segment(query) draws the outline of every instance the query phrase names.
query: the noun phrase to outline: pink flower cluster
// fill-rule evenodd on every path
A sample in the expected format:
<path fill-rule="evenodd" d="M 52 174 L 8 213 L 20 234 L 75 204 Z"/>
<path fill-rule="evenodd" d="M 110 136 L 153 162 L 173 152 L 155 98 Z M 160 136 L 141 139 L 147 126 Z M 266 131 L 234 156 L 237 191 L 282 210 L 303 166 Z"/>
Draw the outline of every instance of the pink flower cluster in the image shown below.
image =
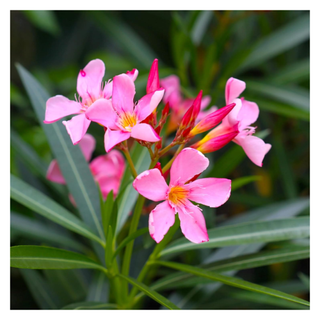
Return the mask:
<path fill-rule="evenodd" d="M 156 242 L 160 242 L 174 222 L 177 212 L 181 223 L 181 229 L 186 238 L 195 243 L 209 241 L 204 218 L 199 207 L 191 201 L 212 207 L 221 206 L 229 199 L 231 188 L 230 179 L 210 178 L 195 179 L 209 166 L 209 160 L 202 154 L 218 150 L 231 141 L 241 146 L 251 161 L 260 167 L 264 157 L 272 146 L 254 135 L 255 127 L 250 126 L 258 119 L 259 109 L 256 104 L 239 97 L 245 88 L 245 82 L 231 77 L 227 82 L 225 92 L 226 106 L 219 109 L 215 107 L 205 110 L 211 101 L 209 96 L 202 97 L 202 90 L 194 100 L 182 98 L 179 80 L 175 75 L 159 80 L 158 63 L 156 58 L 151 67 L 146 88 L 146 95 L 134 103 L 135 92 L 135 81 L 138 75 L 137 69 L 123 73 L 103 84 L 105 65 L 100 59 L 90 61 L 85 68 L 78 73 L 77 90 L 79 97 L 72 101 L 60 94 L 47 100 L 44 123 L 52 123 L 66 116 L 76 114 L 71 120 L 63 121 L 74 145 L 78 143 L 87 161 L 91 158 L 95 143 L 94 138 L 86 133 L 92 120 L 105 128 L 104 144 L 107 154 L 95 158 L 89 165 L 93 175 L 100 187 L 104 197 L 112 190 L 117 194 L 124 168 L 124 160 L 120 152 L 112 149 L 130 138 L 149 148 L 151 158 L 158 159 L 167 151 L 168 146 L 162 150 L 161 129 L 166 121 L 170 121 L 168 133 L 177 130 L 172 146 L 179 144 L 183 146 L 200 134 L 209 131 L 202 139 L 195 142 L 176 155 L 170 170 L 170 181 L 168 185 L 160 167 L 154 167 L 138 175 L 132 185 L 141 195 L 153 201 L 163 201 L 152 210 L 149 217 L 149 233 Z M 64 183 L 58 164 L 54 159 L 49 168 L 47 178 L 58 183 Z M 165 104 L 159 123 L 157 119 L 157 108 L 162 99 Z"/>

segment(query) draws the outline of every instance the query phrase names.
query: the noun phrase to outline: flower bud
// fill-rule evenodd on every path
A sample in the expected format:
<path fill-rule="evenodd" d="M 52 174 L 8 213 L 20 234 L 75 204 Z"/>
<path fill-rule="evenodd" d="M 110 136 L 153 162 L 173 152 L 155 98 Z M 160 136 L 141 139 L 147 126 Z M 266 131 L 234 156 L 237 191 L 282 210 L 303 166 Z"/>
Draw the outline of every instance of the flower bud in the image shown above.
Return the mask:
<path fill-rule="evenodd" d="M 148 78 L 146 90 L 147 94 L 155 91 L 159 89 L 160 88 L 160 84 L 158 68 L 158 59 L 155 59 L 153 62 L 151 67 L 150 70 Z"/>

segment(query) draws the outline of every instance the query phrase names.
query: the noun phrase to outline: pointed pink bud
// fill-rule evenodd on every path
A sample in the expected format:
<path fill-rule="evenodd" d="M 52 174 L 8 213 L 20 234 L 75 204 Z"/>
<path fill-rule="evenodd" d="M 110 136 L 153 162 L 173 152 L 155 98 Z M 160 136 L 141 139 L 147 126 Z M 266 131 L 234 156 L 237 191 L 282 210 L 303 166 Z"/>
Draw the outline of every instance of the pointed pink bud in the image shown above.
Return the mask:
<path fill-rule="evenodd" d="M 155 59 L 152 64 L 148 78 L 146 90 L 147 94 L 148 94 L 157 90 L 160 88 L 160 84 L 158 68 L 158 59 Z"/>
<path fill-rule="evenodd" d="M 190 147 L 194 148 L 203 153 L 207 153 L 212 152 L 218 150 L 224 146 L 236 137 L 239 133 L 238 127 L 238 123 L 232 127 L 228 127 L 221 125 L 211 131 L 200 141 Z"/>
<path fill-rule="evenodd" d="M 232 103 L 228 105 L 211 113 L 200 121 L 192 130 L 190 133 L 191 137 L 209 130 L 219 124 L 222 120 L 224 118 L 228 115 L 235 106 L 237 104 L 233 103 Z"/>
<path fill-rule="evenodd" d="M 181 121 L 181 123 L 180 127 L 183 128 L 184 128 L 188 126 L 193 126 L 198 115 L 200 111 L 202 95 L 202 89 L 194 101 L 192 105 L 187 111 L 183 117 Z"/>
<path fill-rule="evenodd" d="M 164 118 L 168 116 L 170 109 L 169 103 L 166 103 L 163 110 L 162 111 L 162 117 Z"/>

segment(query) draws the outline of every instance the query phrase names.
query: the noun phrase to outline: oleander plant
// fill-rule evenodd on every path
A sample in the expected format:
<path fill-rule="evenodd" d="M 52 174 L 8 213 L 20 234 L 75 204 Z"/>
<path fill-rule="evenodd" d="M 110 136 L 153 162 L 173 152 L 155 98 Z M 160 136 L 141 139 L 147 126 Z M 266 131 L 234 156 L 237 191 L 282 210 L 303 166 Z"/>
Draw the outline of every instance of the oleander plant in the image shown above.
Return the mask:
<path fill-rule="evenodd" d="M 271 11 L 97 12 L 19 11 L 11 14 L 12 25 L 27 24 L 39 38 L 35 42 L 39 51 L 34 57 L 47 55 L 36 67 L 29 67 L 22 53 L 13 51 L 18 32 L 12 32 L 13 75 L 11 81 L 11 250 L 11 309 L 101 309 L 105 310 L 162 309 L 309 309 L 309 121 L 309 12 Z"/>

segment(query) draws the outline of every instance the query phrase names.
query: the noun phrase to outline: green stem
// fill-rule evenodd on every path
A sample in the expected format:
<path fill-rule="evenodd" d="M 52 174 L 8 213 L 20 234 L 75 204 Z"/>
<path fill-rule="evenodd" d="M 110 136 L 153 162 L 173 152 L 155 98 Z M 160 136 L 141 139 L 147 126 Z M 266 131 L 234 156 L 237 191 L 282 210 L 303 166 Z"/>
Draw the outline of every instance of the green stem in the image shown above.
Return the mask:
<path fill-rule="evenodd" d="M 138 225 L 140 217 L 145 200 L 144 196 L 139 195 L 135 208 L 130 226 L 129 232 L 128 236 L 129 236 L 137 230 Z M 134 241 L 131 241 L 131 242 L 127 244 L 124 254 L 122 267 L 122 271 L 121 273 L 125 275 L 129 275 L 130 264 Z M 125 286 L 124 291 L 125 289 L 125 295 L 127 295 L 128 291 L 128 286 Z"/>
<path fill-rule="evenodd" d="M 185 145 L 186 144 L 181 144 L 179 148 L 178 148 L 176 152 L 172 158 L 164 167 L 162 171 L 163 171 L 164 174 L 167 170 L 169 170 L 173 162 L 184 147 Z"/>
<path fill-rule="evenodd" d="M 174 224 L 169 230 L 161 242 L 157 244 L 148 259 L 141 271 L 137 279 L 137 281 L 142 282 L 145 278 L 148 273 L 153 261 L 157 259 L 158 255 L 171 240 L 173 236 L 179 227 L 179 219 L 177 215 L 176 215 Z M 129 301 L 132 302 L 132 306 L 135 303 L 134 298 L 138 291 L 137 287 L 133 287 L 130 293 L 129 297 Z"/>
<path fill-rule="evenodd" d="M 138 174 L 137 173 L 133 162 L 127 147 L 127 144 L 124 144 L 124 147 L 120 149 L 123 151 L 123 152 L 127 160 L 131 170 L 131 172 L 134 178 L 136 178 Z"/>
<path fill-rule="evenodd" d="M 174 142 L 173 142 L 166 147 L 161 150 L 158 154 L 158 158 L 159 158 L 163 155 L 173 147 L 177 144 Z"/>

